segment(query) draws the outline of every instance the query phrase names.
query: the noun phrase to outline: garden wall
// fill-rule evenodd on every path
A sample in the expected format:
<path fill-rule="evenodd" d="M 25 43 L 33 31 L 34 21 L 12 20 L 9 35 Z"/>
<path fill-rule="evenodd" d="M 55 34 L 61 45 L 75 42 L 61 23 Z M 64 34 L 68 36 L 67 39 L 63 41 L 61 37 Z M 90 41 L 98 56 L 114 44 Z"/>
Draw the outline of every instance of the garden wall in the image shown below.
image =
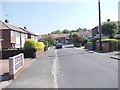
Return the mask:
<path fill-rule="evenodd" d="M 110 42 L 102 42 L 102 51 L 108 51 L 106 52 L 111 51 Z M 99 43 L 96 43 L 96 50 L 100 50 L 100 46 Z"/>
<path fill-rule="evenodd" d="M 36 52 L 33 50 L 5 50 L 1 51 L 0 50 L 0 54 L 2 52 L 2 57 L 0 59 L 9 59 L 7 58 L 12 57 L 21 53 L 24 53 L 24 57 L 27 58 L 36 58 L 37 57 L 39 52 L 44 52 L 42 51 Z"/>

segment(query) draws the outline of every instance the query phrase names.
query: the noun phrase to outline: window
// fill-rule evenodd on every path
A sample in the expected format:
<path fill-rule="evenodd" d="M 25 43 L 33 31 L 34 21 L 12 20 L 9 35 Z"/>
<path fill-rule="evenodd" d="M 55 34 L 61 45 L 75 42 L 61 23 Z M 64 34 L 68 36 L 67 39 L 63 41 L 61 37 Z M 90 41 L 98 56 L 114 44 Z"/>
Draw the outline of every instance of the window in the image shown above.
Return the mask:
<path fill-rule="evenodd" d="M 11 31 L 11 36 L 14 36 L 14 31 Z"/>

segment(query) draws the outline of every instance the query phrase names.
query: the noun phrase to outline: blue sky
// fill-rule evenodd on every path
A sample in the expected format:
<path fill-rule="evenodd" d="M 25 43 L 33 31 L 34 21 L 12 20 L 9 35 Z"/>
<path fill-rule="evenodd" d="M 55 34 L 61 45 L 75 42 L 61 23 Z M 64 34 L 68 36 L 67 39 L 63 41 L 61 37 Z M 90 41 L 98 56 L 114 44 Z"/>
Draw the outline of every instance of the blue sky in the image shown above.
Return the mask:
<path fill-rule="evenodd" d="M 31 31 L 39 35 L 44 34 L 46 34 L 56 30 L 62 30 L 66 29 L 71 30 L 75 30 L 79 28 L 85 28 L 90 29 L 98 25 L 98 4 L 97 0 L 90 1 L 86 0 L 82 0 L 84 1 L 76 2 L 37 2 L 2 2 L 2 17 L 0 17 L 0 19 L 5 20 L 6 18 L 10 20 L 8 21 L 12 24 L 23 27 L 26 26 Z M 102 22 L 106 21 L 108 18 L 112 20 L 110 21 L 117 21 L 118 19 L 118 1 L 120 0 L 108 0 L 110 1 L 105 0 L 101 0 L 101 12 Z M 9 16 L 6 16 L 7 15 Z"/>

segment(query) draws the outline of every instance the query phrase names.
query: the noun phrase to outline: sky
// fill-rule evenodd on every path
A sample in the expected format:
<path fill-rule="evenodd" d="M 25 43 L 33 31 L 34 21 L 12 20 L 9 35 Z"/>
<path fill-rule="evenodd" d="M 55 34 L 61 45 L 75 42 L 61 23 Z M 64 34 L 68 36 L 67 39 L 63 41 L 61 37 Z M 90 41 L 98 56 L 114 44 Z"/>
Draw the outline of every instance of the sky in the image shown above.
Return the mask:
<path fill-rule="evenodd" d="M 98 25 L 98 19 L 99 21 L 98 12 L 98 0 L 76 0 L 72 1 L 66 0 L 57 1 L 53 0 L 49 1 L 46 0 L 42 1 L 43 0 L 37 1 L 39 0 L 30 1 L 20 0 L 23 2 L 12 0 L 5 0 L 0 3 L 0 9 L 1 13 L 0 20 L 5 21 L 3 20 L 8 19 L 10 23 L 17 26 L 22 27 L 26 26 L 28 30 L 29 30 L 38 35 L 47 34 L 52 32 L 53 31 L 58 30 L 62 30 L 66 29 L 71 30 L 75 30 L 79 28 L 84 28 L 91 29 Z M 106 19 L 110 19 L 112 21 L 117 21 L 118 19 L 118 4 L 119 0 L 101 0 L 101 21 L 103 22 L 108 20 Z"/>

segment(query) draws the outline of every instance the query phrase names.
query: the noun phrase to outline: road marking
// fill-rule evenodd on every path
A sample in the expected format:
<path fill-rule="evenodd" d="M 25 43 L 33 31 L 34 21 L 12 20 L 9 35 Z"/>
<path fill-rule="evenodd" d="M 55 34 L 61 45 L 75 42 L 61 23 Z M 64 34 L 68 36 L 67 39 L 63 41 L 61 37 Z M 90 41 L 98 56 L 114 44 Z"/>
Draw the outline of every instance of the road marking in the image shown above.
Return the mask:
<path fill-rule="evenodd" d="M 53 61 L 52 74 L 54 78 L 54 88 L 58 88 L 57 76 L 58 72 L 58 62 L 57 49 L 55 49 L 55 57 Z"/>
<path fill-rule="evenodd" d="M 84 47 L 77 47 L 79 48 L 75 47 L 73 48 L 76 49 L 84 49 Z"/>

